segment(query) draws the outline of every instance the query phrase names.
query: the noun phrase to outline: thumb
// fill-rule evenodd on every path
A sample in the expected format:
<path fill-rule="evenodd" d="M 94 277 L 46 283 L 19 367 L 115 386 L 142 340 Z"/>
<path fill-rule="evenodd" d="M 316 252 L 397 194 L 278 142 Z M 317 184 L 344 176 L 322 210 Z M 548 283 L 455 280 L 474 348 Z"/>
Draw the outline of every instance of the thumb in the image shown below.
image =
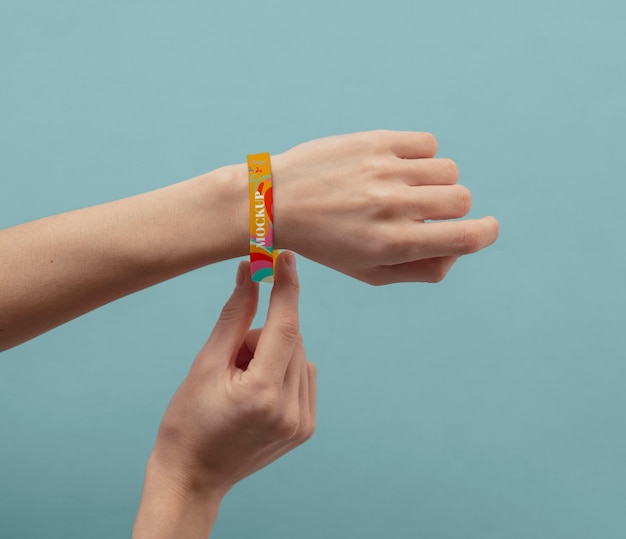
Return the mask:
<path fill-rule="evenodd" d="M 226 364 L 230 362 L 243 343 L 256 313 L 258 301 L 258 283 L 252 282 L 249 276 L 249 262 L 245 261 L 240 263 L 237 271 L 236 286 L 231 296 L 224 306 L 217 322 L 203 350 L 210 349 L 211 354 L 201 353 L 199 357 L 219 357 Z"/>
<path fill-rule="evenodd" d="M 283 251 L 278 258 L 275 283 L 271 293 L 266 322 L 258 340 L 255 357 L 261 359 L 252 367 L 263 369 L 267 372 L 273 372 L 282 379 L 292 357 L 294 348 L 299 336 L 299 317 L 298 313 L 299 293 L 299 283 L 296 268 L 296 262 L 294 254 L 288 251 Z"/>

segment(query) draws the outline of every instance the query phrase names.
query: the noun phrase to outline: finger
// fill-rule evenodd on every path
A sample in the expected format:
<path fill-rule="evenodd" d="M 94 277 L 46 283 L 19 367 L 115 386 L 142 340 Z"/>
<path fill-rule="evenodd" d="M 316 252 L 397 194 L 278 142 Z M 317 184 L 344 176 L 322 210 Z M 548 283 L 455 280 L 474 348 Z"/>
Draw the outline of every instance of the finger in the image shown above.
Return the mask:
<path fill-rule="evenodd" d="M 436 154 L 438 147 L 437 140 L 431 133 L 421 132 L 404 132 L 388 131 L 389 141 L 389 146 L 396 156 L 405 159 L 431 158 Z"/>
<path fill-rule="evenodd" d="M 475 220 L 453 221 L 422 223 L 412 223 L 410 227 L 399 230 L 395 228 L 385 247 L 385 261 L 381 264 L 390 266 L 420 260 L 449 256 L 460 256 L 478 251 L 490 245 L 496 241 L 499 231 L 499 225 L 495 218 L 490 217 Z"/>
<path fill-rule="evenodd" d="M 254 354 L 258 345 L 258 343 L 262 330 L 261 328 L 255 328 L 250 330 L 246 336 L 245 343 L 248 349 Z"/>
<path fill-rule="evenodd" d="M 308 393 L 309 401 L 310 427 L 310 434 L 312 435 L 315 429 L 316 421 L 317 392 L 317 367 L 312 363 L 307 361 L 308 379 Z"/>
<path fill-rule="evenodd" d="M 494 243 L 497 239 L 499 232 L 499 223 L 494 217 L 485 217 L 480 219 L 472 220 L 443 222 L 427 223 L 422 228 L 426 232 L 423 236 L 424 252 L 432 251 L 432 257 L 443 256 L 459 256 L 474 253 Z"/>
<path fill-rule="evenodd" d="M 464 217 L 470 211 L 471 207 L 472 199 L 470 191 L 465 187 L 461 185 L 428 185 L 424 186 L 414 187 L 409 188 L 411 196 L 405 198 L 405 210 L 412 219 L 421 221 L 428 220 L 433 220 L 452 219 Z"/>
<path fill-rule="evenodd" d="M 256 313 L 258 298 L 258 284 L 251 281 L 249 277 L 249 262 L 241 262 L 237 271 L 236 286 L 231 296 L 223 308 L 219 318 L 204 348 L 210 348 L 213 352 L 210 356 L 222 358 L 225 363 L 232 361 L 244 340 Z M 209 354 L 200 354 L 198 362 Z"/>
<path fill-rule="evenodd" d="M 286 369 L 283 385 L 283 389 L 288 402 L 294 403 L 299 401 L 299 395 L 301 387 L 301 382 L 303 367 L 306 361 L 306 359 L 302 342 L 301 336 L 299 336 L 294 346 L 291 358 Z"/>
<path fill-rule="evenodd" d="M 299 399 L 300 421 L 299 436 L 304 440 L 309 439 L 312 420 L 310 413 L 310 400 L 309 391 L 310 387 L 308 363 L 306 359 L 305 349 L 301 340 L 297 344 L 294 354 L 298 354 L 301 365 L 301 374 L 299 378 L 299 390 L 298 395 Z"/>
<path fill-rule="evenodd" d="M 459 176 L 459 171 L 457 165 L 453 160 L 445 158 L 437 158 L 433 159 L 422 159 L 404 160 L 399 163 L 403 169 L 403 176 L 406 183 L 412 186 L 435 185 L 452 185 L 457 183 Z"/>
<path fill-rule="evenodd" d="M 368 282 L 375 285 L 384 285 L 393 283 L 408 282 L 437 283 L 444 279 L 455 262 L 459 257 L 449 256 L 422 260 L 387 266 L 380 266 L 373 269 Z"/>
<path fill-rule="evenodd" d="M 254 355 L 260 334 L 261 330 L 257 328 L 249 331 L 248 332 L 235 358 L 235 367 L 244 371 L 247 370 L 248 366 Z"/>
<path fill-rule="evenodd" d="M 282 384 L 287 367 L 292 356 L 293 350 L 298 338 L 299 332 L 298 304 L 299 294 L 299 285 L 295 265 L 295 255 L 290 252 L 284 252 L 278 257 L 274 284 L 270 299 L 266 323 L 261 333 L 255 353 L 254 361 L 250 365 L 250 369 L 260 369 L 272 377 L 276 383 Z"/>
<path fill-rule="evenodd" d="M 294 363 L 300 364 L 300 370 L 298 378 L 295 382 L 295 391 L 290 388 L 290 397 L 287 406 L 297 407 L 298 411 L 298 424 L 297 429 L 291 440 L 293 448 L 300 445 L 311 437 L 313 433 L 315 425 L 315 416 L 311 409 L 311 383 L 310 378 L 311 370 L 307 361 L 304 347 L 301 339 L 299 339 L 294 350 Z"/>

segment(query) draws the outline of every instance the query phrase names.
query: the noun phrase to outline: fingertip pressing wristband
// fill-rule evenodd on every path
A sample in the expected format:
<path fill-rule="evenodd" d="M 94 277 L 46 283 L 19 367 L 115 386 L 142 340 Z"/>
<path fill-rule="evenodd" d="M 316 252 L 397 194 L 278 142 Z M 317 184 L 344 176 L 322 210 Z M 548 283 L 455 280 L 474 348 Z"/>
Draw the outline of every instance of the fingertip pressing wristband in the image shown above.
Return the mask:
<path fill-rule="evenodd" d="M 249 180 L 250 208 L 250 270 L 252 281 L 259 282 L 273 282 L 275 264 L 278 253 L 274 248 L 273 239 L 273 207 L 272 184 L 272 173 L 269 153 L 251 154 L 247 157 Z"/>

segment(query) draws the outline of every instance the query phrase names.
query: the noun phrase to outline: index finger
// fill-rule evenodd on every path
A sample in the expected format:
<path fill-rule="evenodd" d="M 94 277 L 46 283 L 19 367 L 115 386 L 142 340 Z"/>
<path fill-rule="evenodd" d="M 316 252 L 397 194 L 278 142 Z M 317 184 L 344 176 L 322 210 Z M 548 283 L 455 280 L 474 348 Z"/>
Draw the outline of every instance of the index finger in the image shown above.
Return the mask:
<path fill-rule="evenodd" d="M 250 369 L 256 370 L 261 369 L 278 382 L 282 383 L 299 335 L 299 318 L 298 314 L 299 284 L 295 264 L 295 254 L 285 251 L 279 255 L 276 266 L 276 274 L 269 304 L 266 323 L 261 333 L 254 357 L 254 361 L 250 362 Z"/>
<path fill-rule="evenodd" d="M 476 252 L 494 243 L 498 237 L 499 227 L 497 220 L 492 217 L 482 217 L 484 218 L 453 221 L 417 222 L 399 232 L 397 231 L 390 246 L 387 250 L 384 265 L 390 266 L 427 259 L 451 256 L 460 256 Z"/>

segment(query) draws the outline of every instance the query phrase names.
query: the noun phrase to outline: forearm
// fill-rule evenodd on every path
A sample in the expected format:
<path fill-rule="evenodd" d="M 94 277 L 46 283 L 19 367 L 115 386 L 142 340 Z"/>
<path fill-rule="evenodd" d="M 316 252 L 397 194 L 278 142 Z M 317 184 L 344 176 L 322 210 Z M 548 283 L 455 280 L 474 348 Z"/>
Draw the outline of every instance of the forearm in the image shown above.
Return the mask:
<path fill-rule="evenodd" d="M 247 187 L 245 166 L 239 165 L 223 168 L 165 188 L 117 201 L 42 219 L 0 231 L 0 350 L 7 349 L 104 304 L 175 276 L 214 262 L 244 255 L 248 250 Z"/>
<path fill-rule="evenodd" d="M 499 223 L 493 218 L 458 221 L 470 210 L 471 196 L 467 188 L 457 185 L 458 171 L 452 160 L 434 159 L 436 140 L 430 134 L 375 131 L 311 141 L 273 157 L 274 247 L 293 250 L 303 256 L 374 285 L 396 282 L 437 282 L 443 278 L 457 257 L 478 251 L 496 241 Z M 210 263 L 242 255 L 248 251 L 248 185 L 246 164 L 224 168 L 173 186 L 117 202 L 73 212 L 0 231 L 0 350 L 9 348 L 103 304 L 156 283 Z"/>
<path fill-rule="evenodd" d="M 165 473 L 152 455 L 147 466 L 142 497 L 132 534 L 133 539 L 177 539 L 181 538 L 196 539 L 206 539 L 210 534 L 216 520 L 223 494 L 209 491 L 198 491 L 192 492 L 174 481 Z"/>

